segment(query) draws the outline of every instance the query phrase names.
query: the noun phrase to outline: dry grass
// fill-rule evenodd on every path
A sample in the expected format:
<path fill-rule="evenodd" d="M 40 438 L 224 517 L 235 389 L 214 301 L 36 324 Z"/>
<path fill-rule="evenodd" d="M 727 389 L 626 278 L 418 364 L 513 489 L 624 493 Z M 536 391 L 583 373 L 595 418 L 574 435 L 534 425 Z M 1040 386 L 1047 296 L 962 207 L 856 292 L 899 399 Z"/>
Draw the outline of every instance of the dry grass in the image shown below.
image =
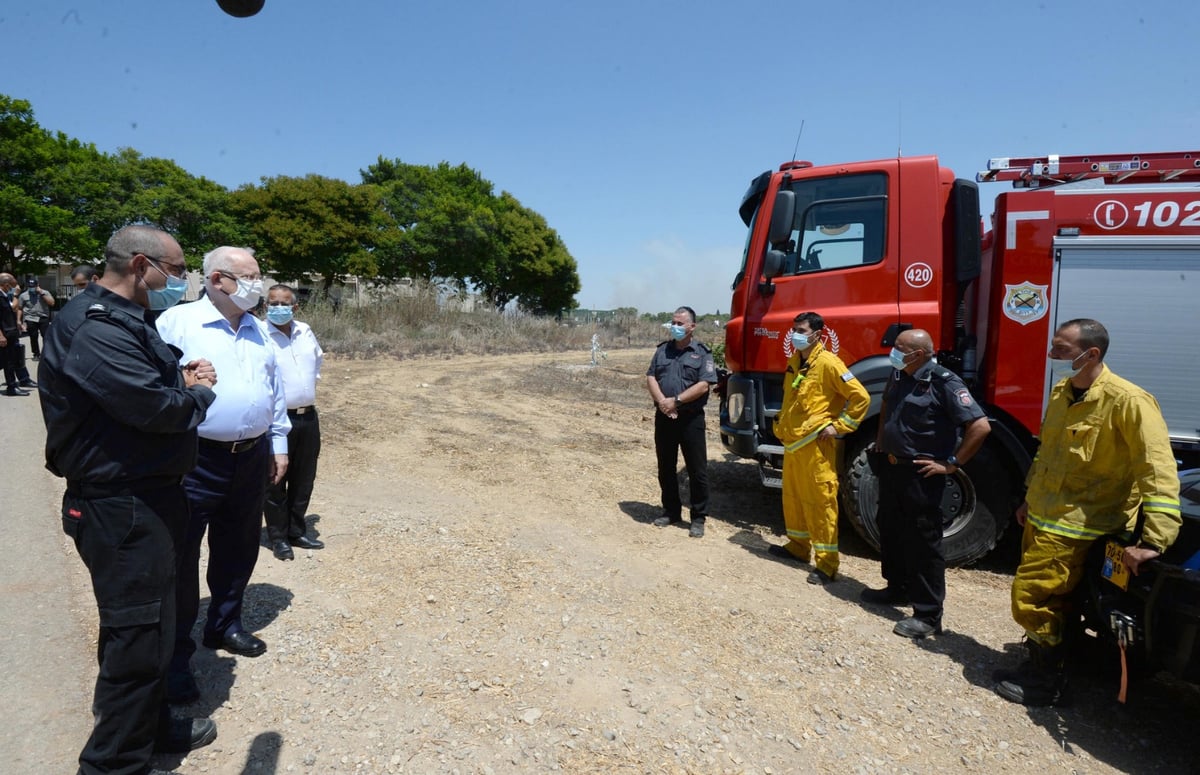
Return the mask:
<path fill-rule="evenodd" d="M 304 307 L 298 317 L 310 324 L 326 351 L 348 357 L 390 357 L 402 359 L 423 356 L 439 356 L 591 351 L 593 334 L 598 334 L 601 350 L 652 346 L 663 339 L 661 324 L 630 316 L 598 324 L 576 325 L 551 318 L 483 309 L 464 311 L 451 304 L 439 304 L 437 289 L 425 287 L 403 296 L 395 295 L 375 298 L 361 305 L 335 307 L 326 301 L 312 301 Z"/>

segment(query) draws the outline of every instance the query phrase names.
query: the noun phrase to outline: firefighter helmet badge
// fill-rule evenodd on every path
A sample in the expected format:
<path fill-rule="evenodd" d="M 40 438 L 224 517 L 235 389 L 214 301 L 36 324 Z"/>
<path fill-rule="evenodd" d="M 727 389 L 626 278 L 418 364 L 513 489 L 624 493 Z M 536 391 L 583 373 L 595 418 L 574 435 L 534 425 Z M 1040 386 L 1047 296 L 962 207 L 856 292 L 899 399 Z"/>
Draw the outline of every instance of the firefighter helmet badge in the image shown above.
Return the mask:
<path fill-rule="evenodd" d="M 1048 311 L 1048 285 L 1037 285 L 1027 281 L 1016 285 L 1005 284 L 1006 291 L 1003 306 L 1003 315 L 1023 325 L 1027 325 L 1045 316 Z"/>

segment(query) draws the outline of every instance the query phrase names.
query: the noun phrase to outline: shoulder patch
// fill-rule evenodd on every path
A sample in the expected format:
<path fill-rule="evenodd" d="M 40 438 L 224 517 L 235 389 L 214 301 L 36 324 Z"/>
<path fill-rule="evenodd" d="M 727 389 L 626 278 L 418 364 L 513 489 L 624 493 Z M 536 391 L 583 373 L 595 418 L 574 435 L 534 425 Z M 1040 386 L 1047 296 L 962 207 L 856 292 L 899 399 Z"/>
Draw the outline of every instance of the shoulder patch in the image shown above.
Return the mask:
<path fill-rule="evenodd" d="M 840 377 L 843 382 L 850 382 L 856 378 L 854 374 L 849 371 L 845 371 Z"/>
<path fill-rule="evenodd" d="M 969 390 L 964 388 L 954 392 L 960 404 L 964 406 L 971 406 L 974 402 Z"/>

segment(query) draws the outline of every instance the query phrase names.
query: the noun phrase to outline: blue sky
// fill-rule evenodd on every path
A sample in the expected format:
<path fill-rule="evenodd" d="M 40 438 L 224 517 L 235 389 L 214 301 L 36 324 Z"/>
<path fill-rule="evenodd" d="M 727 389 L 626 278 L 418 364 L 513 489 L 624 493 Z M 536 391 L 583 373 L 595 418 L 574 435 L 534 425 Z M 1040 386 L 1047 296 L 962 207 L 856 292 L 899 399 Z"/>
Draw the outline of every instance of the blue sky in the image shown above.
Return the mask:
<path fill-rule="evenodd" d="M 581 306 L 662 311 L 687 303 L 702 312 L 726 312 L 745 234 L 736 209 L 751 178 L 791 157 L 803 121 L 798 157 L 818 164 L 930 153 L 968 179 L 993 156 L 1182 150 L 1200 147 L 1200 93 L 1197 88 L 1198 13 L 1184 1 L 870 2 L 611 0 L 598 4 L 559 1 L 267 0 L 263 12 L 247 20 L 226 16 L 212 0 L 4 0 L 0 5 L 0 92 L 32 102 L 39 123 L 112 152 L 123 146 L 166 159 L 231 188 L 268 176 L 316 173 L 358 182 L 358 171 L 382 156 L 416 164 L 465 163 L 545 217 L 580 264 Z M 985 214 L 997 189 L 985 188 Z"/>

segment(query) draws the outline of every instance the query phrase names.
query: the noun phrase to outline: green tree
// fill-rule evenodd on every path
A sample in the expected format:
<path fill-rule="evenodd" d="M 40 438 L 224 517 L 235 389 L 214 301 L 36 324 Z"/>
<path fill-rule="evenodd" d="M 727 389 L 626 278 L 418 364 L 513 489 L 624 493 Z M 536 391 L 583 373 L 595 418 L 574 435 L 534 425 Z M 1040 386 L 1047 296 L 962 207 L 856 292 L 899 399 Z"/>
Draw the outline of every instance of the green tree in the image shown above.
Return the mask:
<path fill-rule="evenodd" d="M 247 243 L 253 247 L 264 269 L 282 276 L 307 277 L 318 274 L 324 277 L 326 291 L 336 280 L 350 274 L 374 278 L 379 271 L 375 254 L 377 243 L 387 240 L 387 224 L 381 220 L 381 204 L 378 187 L 368 185 L 353 185 L 341 180 L 311 174 L 302 178 L 286 177 L 265 178 L 259 186 L 244 186 L 231 194 L 231 210 L 246 225 Z"/>
<path fill-rule="evenodd" d="M 361 174 L 363 183 L 379 186 L 384 216 L 394 225 L 395 232 L 380 248 L 377 263 L 380 277 L 387 279 L 407 277 L 432 281 L 447 280 L 464 289 L 488 273 L 495 256 L 495 217 L 491 209 L 492 184 L 465 164 L 456 166 L 443 162 L 435 167 L 408 164 L 380 157 Z"/>
<path fill-rule="evenodd" d="M 37 124 L 30 102 L 0 95 L 0 265 L 17 272 L 35 269 L 34 259 L 43 257 L 87 255 L 94 246 L 85 227 L 79 223 L 71 209 L 54 200 L 53 174 L 61 168 L 70 152 L 78 146 L 62 136 L 53 136 Z"/>
<path fill-rule="evenodd" d="M 581 288 L 576 263 L 555 231 L 549 227 L 541 215 L 525 207 L 511 194 L 503 192 L 495 204 L 499 233 L 494 264 L 487 275 L 479 279 L 478 285 L 499 309 L 515 299 L 522 309 L 539 314 L 554 314 L 576 307 L 575 296 Z"/>

